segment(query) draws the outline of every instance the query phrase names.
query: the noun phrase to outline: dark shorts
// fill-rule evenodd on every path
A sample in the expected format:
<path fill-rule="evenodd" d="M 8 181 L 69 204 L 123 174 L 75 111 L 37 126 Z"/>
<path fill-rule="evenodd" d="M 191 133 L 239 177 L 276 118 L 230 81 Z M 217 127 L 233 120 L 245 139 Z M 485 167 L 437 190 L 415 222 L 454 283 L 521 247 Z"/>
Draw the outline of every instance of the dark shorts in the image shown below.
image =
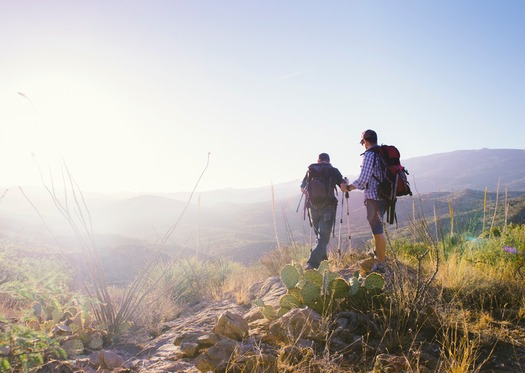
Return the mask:
<path fill-rule="evenodd" d="M 366 199 L 364 203 L 366 207 L 367 213 L 367 219 L 374 235 L 383 233 L 383 218 L 385 211 L 386 205 L 386 201 L 382 200 L 378 200 Z"/>

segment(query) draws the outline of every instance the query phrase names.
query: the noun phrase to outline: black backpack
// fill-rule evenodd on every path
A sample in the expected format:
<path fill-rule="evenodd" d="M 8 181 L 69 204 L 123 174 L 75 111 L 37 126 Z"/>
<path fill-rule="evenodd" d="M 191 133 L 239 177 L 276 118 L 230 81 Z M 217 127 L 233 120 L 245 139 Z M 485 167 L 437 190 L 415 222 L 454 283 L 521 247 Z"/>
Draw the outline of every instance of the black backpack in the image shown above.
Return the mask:
<path fill-rule="evenodd" d="M 394 219 L 397 223 L 397 218 L 395 212 L 395 206 L 398 196 L 412 195 L 407 176 L 409 175 L 408 171 L 400 163 L 400 152 L 394 145 L 382 145 L 372 148 L 372 149 L 378 156 L 382 172 L 382 178 L 373 177 L 379 182 L 378 189 L 378 195 L 387 202 L 386 210 L 388 223 L 393 225 Z M 375 165 L 376 159 L 373 160 Z"/>
<path fill-rule="evenodd" d="M 334 191 L 332 165 L 323 165 L 322 167 L 318 164 L 311 164 L 308 169 L 307 183 L 305 187 L 306 189 L 306 200 L 307 206 L 322 206 L 326 205 L 334 199 Z"/>

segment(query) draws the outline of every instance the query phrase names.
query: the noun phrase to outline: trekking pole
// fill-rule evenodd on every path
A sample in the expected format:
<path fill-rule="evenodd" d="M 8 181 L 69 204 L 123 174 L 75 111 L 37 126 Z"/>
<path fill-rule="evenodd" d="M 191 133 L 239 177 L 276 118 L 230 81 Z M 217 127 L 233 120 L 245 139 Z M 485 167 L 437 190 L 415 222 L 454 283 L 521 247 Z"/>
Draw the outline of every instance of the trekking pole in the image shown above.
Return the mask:
<path fill-rule="evenodd" d="M 304 193 L 301 193 L 301 196 L 297 207 L 296 212 L 298 212 L 301 202 L 304 196 Z"/>
<path fill-rule="evenodd" d="M 342 253 L 341 249 L 342 239 L 342 230 L 343 218 L 343 214 L 344 206 L 343 208 L 344 193 L 342 193 L 341 198 L 341 209 L 340 224 L 338 242 L 338 249 L 337 251 L 340 258 Z"/>
<path fill-rule="evenodd" d="M 348 250 L 351 254 L 352 252 L 351 237 L 350 232 L 350 228 L 349 209 L 349 193 L 347 190 L 345 193 L 346 200 L 347 224 L 348 242 Z"/>

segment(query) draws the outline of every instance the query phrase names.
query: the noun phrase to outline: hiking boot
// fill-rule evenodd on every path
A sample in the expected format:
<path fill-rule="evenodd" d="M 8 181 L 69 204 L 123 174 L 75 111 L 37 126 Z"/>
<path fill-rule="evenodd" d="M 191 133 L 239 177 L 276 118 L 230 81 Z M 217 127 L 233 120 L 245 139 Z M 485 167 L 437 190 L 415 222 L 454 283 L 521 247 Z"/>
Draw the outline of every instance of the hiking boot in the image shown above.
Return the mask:
<path fill-rule="evenodd" d="M 306 270 L 317 269 L 316 267 L 309 263 L 307 263 L 307 264 L 304 268 L 305 272 Z"/>
<path fill-rule="evenodd" d="M 375 272 L 384 275 L 386 274 L 388 269 L 386 263 L 376 262 L 373 266 L 370 272 Z"/>

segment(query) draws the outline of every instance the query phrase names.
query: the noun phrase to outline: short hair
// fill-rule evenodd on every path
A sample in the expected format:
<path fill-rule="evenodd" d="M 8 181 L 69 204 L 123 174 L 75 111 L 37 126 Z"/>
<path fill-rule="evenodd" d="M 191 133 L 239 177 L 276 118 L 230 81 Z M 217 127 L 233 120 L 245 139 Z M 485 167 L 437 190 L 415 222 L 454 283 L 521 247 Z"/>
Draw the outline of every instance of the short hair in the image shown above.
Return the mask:
<path fill-rule="evenodd" d="M 377 134 L 374 130 L 368 129 L 367 130 L 363 132 L 361 138 L 363 139 L 361 140 L 366 140 L 373 144 L 377 143 Z"/>
<path fill-rule="evenodd" d="M 318 160 L 321 161 L 325 161 L 330 162 L 330 158 L 328 154 L 326 153 L 321 153 L 320 155 L 319 153 Z"/>

